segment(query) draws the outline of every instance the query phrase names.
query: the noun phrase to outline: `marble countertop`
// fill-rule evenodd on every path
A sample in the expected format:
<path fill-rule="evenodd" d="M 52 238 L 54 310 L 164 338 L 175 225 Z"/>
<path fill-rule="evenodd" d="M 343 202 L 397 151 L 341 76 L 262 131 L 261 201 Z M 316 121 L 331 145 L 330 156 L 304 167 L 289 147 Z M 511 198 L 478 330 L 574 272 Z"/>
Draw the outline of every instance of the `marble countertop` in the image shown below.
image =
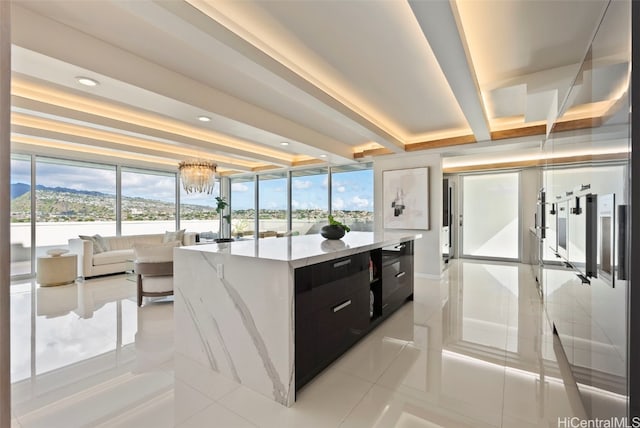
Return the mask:
<path fill-rule="evenodd" d="M 410 240 L 419 239 L 423 236 L 419 233 L 407 232 L 385 232 L 381 233 L 367 232 L 349 232 L 341 240 L 327 240 L 319 234 L 276 238 L 269 238 L 228 243 L 200 245 L 176 248 L 176 251 L 192 251 L 258 259 L 272 260 L 286 262 L 295 268 L 338 258 Z"/>

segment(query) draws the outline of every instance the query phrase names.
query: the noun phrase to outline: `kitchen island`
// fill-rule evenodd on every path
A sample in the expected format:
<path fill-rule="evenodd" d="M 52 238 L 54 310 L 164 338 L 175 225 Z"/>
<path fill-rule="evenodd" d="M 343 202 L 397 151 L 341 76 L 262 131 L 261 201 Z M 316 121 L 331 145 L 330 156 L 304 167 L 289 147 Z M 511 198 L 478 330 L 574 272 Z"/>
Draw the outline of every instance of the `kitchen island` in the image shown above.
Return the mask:
<path fill-rule="evenodd" d="M 176 338 L 176 351 L 208 368 L 229 378 L 286 406 L 291 406 L 295 400 L 295 391 L 403 304 L 413 294 L 413 240 L 420 238 L 420 234 L 352 232 L 340 240 L 326 240 L 319 235 L 311 235 L 244 241 L 177 248 L 174 252 L 174 275 Z"/>

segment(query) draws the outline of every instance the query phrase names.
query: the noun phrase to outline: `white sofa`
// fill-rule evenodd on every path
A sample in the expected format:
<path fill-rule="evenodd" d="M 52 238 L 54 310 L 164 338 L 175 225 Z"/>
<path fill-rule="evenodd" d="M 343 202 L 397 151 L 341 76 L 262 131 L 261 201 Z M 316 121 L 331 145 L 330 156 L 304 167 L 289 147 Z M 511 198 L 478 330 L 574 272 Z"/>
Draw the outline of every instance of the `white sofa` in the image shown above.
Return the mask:
<path fill-rule="evenodd" d="M 132 268 L 132 264 L 135 256 L 133 247 L 137 244 L 152 245 L 162 245 L 165 234 L 147 234 L 145 235 L 135 235 L 103 237 L 104 241 L 108 247 L 107 251 L 95 253 L 94 248 L 94 243 L 90 240 L 75 238 L 68 240 L 69 248 L 70 252 L 78 255 L 78 275 L 84 278 L 108 274 L 125 272 L 128 268 Z M 182 245 L 195 245 L 196 241 L 196 233 L 186 232 L 182 241 Z"/>

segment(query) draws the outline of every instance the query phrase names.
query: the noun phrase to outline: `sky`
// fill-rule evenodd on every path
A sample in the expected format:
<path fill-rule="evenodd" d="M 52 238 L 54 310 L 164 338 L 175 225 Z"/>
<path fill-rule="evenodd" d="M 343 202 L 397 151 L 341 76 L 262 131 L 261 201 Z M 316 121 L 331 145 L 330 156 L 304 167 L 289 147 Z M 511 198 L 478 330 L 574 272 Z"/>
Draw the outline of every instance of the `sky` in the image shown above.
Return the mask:
<path fill-rule="evenodd" d="M 353 172 L 334 173 L 332 181 L 333 210 L 358 210 L 373 211 L 373 170 L 351 171 Z M 320 175 L 292 177 L 292 209 L 327 209 L 327 202 L 328 194 L 327 190 L 328 182 L 326 174 Z M 287 208 L 287 199 L 286 178 L 266 180 L 260 182 L 259 202 L 261 207 L 268 209 L 278 209 L 283 210 Z M 234 209 L 246 209 L 253 208 L 255 193 L 255 182 L 232 182 L 232 204 Z"/>
<path fill-rule="evenodd" d="M 89 168 L 72 165 L 38 162 L 36 168 L 37 184 L 49 187 L 63 187 L 78 190 L 96 191 L 115 195 L 116 181 L 115 167 L 103 168 Z M 334 173 L 332 187 L 334 210 L 362 210 L 373 211 L 373 170 L 360 170 L 348 172 Z M 122 176 L 123 196 L 140 197 L 169 202 L 173 202 L 175 193 L 175 176 L 167 176 L 139 171 L 128 171 L 123 169 Z M 327 190 L 328 182 L 326 174 L 292 177 L 292 209 L 327 209 Z M 286 177 L 260 181 L 260 207 L 266 209 L 285 210 L 287 206 L 287 194 Z M 232 182 L 232 203 L 234 209 L 248 209 L 254 207 L 254 182 Z M 11 183 L 30 183 L 30 162 L 13 159 L 11 163 Z M 219 193 L 219 182 L 211 195 L 201 194 L 187 195 L 181 187 L 181 203 L 211 206 L 215 206 L 215 198 Z"/>

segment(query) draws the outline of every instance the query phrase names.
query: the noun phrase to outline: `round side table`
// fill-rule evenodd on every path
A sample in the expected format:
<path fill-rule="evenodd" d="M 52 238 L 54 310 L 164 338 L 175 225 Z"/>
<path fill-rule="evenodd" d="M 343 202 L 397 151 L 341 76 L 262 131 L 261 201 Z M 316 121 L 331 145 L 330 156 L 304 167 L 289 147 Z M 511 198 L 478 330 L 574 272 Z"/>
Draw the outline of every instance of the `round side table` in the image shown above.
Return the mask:
<path fill-rule="evenodd" d="M 66 254 L 59 256 L 45 256 L 37 258 L 37 273 L 36 278 L 38 283 L 42 286 L 55 286 L 73 283 L 77 277 L 77 254 Z"/>

